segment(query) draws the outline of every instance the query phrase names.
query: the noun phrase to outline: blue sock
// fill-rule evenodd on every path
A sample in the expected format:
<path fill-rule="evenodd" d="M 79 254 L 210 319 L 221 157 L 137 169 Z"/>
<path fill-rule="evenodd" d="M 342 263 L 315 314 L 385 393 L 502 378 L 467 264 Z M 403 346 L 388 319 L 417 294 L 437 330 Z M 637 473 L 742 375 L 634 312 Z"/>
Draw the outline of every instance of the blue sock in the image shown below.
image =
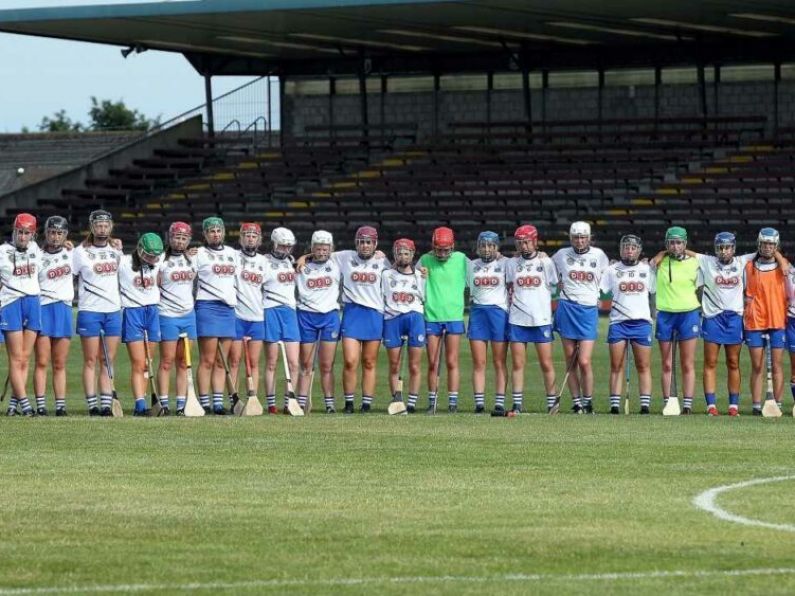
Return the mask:
<path fill-rule="evenodd" d="M 712 406 L 716 405 L 716 398 L 715 393 L 705 393 L 705 398 L 707 406 Z"/>
<path fill-rule="evenodd" d="M 729 404 L 732 405 L 739 405 L 740 397 L 741 396 L 737 393 L 730 393 L 729 396 Z"/>
<path fill-rule="evenodd" d="M 135 399 L 135 411 L 138 412 L 144 412 L 146 409 L 146 401 L 144 397 L 140 397 Z"/>

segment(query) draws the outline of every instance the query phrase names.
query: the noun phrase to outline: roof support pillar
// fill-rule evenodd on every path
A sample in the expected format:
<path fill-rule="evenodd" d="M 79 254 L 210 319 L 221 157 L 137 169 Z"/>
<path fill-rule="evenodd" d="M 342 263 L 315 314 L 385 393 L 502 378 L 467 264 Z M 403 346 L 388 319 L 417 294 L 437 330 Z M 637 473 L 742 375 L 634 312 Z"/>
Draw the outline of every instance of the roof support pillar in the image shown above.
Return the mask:
<path fill-rule="evenodd" d="M 661 70 L 662 70 L 660 66 L 655 66 L 654 73 L 654 128 L 657 128 L 660 115 L 660 90 L 662 82 Z"/>
<path fill-rule="evenodd" d="M 215 127 L 213 107 L 212 86 L 211 80 L 212 76 L 209 74 L 204 74 L 205 92 L 205 99 L 208 135 L 211 137 L 215 137 Z"/>
<path fill-rule="evenodd" d="M 432 97 L 433 101 L 433 120 L 432 124 L 433 136 L 437 136 L 439 133 L 439 107 L 440 77 L 439 72 L 434 72 L 433 77 L 433 93 Z"/>
<path fill-rule="evenodd" d="M 332 76 L 329 79 L 328 110 L 328 125 L 329 135 L 330 139 L 334 135 L 333 130 L 335 123 L 335 115 L 334 104 L 336 92 L 336 78 Z"/>
<path fill-rule="evenodd" d="M 285 130 L 286 126 L 285 115 L 285 97 L 286 75 L 279 75 L 279 104 L 280 126 L 280 145 L 284 145 L 285 141 Z"/>
<path fill-rule="evenodd" d="M 385 102 L 388 89 L 388 79 L 387 75 L 381 74 L 380 81 L 380 101 L 379 108 L 380 114 L 379 114 L 381 130 L 381 141 L 384 143 L 386 131 L 385 126 L 386 117 L 385 106 Z"/>
<path fill-rule="evenodd" d="M 713 65 L 713 93 L 714 97 L 713 106 L 714 115 L 716 116 L 720 115 L 720 93 L 721 73 L 721 69 L 720 65 Z"/>
<path fill-rule="evenodd" d="M 780 117 L 779 112 L 779 90 L 781 78 L 781 62 L 777 61 L 774 65 L 774 74 L 773 97 L 773 129 L 775 134 L 778 134 L 779 120 Z"/>
<path fill-rule="evenodd" d="M 272 103 L 271 80 L 270 74 L 267 78 L 267 111 L 268 113 L 266 130 L 268 138 L 268 147 L 271 147 L 272 139 L 272 133 L 273 129 L 272 124 L 273 116 Z"/>
<path fill-rule="evenodd" d="M 605 72 L 603 67 L 599 67 L 598 72 L 597 106 L 597 117 L 599 124 L 599 129 L 601 133 L 603 117 L 603 100 L 605 81 Z"/>
<path fill-rule="evenodd" d="M 705 66 L 701 62 L 697 68 L 699 95 L 699 99 L 701 115 L 704 120 L 705 129 L 707 124 L 706 120 L 708 116 L 708 107 L 706 93 Z"/>
<path fill-rule="evenodd" d="M 532 133 L 532 112 L 531 93 L 529 81 L 529 70 L 525 63 L 525 60 L 522 60 L 522 82 L 524 106 L 525 116 L 527 120 L 527 133 Z"/>
<path fill-rule="evenodd" d="M 487 73 L 486 100 L 486 121 L 488 125 L 490 130 L 491 121 L 492 117 L 492 94 L 494 86 L 494 74 L 492 70 Z"/>
<path fill-rule="evenodd" d="M 545 69 L 542 73 L 541 112 L 542 127 L 542 131 L 546 132 L 547 108 L 547 98 L 549 86 L 549 71 Z"/>
<path fill-rule="evenodd" d="M 362 56 L 362 62 L 359 71 L 359 84 L 360 106 L 360 117 L 362 129 L 362 136 L 367 137 L 369 133 L 369 121 L 367 95 L 367 68 L 369 61 Z"/>

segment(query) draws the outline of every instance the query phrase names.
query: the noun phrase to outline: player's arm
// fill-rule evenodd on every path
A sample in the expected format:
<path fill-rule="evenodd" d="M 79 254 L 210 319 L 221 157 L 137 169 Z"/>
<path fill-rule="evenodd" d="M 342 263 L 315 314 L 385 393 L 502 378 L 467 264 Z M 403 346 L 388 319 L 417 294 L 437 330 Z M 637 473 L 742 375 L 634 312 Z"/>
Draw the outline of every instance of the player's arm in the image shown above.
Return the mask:
<path fill-rule="evenodd" d="M 667 252 L 666 250 L 661 250 L 651 259 L 649 260 L 649 264 L 653 269 L 657 269 L 663 258 L 666 256 Z"/>
<path fill-rule="evenodd" d="M 789 272 L 790 266 L 789 261 L 783 255 L 779 250 L 775 250 L 774 257 L 779 266 L 785 274 Z"/>

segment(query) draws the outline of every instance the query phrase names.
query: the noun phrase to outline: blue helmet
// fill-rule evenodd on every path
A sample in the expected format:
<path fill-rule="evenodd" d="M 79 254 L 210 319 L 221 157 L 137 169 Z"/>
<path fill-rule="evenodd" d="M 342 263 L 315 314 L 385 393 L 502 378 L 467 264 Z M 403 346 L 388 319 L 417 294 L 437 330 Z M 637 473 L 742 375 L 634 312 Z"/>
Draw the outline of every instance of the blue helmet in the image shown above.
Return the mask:
<path fill-rule="evenodd" d="M 765 227 L 760 230 L 757 241 L 759 245 L 764 242 L 772 243 L 778 246 L 780 239 L 779 232 L 775 229 L 771 227 Z"/>
<path fill-rule="evenodd" d="M 715 236 L 714 243 L 715 247 L 726 245 L 736 246 L 736 238 L 734 234 L 730 232 L 720 232 Z"/>
<path fill-rule="evenodd" d="M 492 231 L 484 231 L 479 234 L 477 240 L 477 245 L 484 244 L 494 244 L 499 246 L 500 242 L 498 234 Z"/>

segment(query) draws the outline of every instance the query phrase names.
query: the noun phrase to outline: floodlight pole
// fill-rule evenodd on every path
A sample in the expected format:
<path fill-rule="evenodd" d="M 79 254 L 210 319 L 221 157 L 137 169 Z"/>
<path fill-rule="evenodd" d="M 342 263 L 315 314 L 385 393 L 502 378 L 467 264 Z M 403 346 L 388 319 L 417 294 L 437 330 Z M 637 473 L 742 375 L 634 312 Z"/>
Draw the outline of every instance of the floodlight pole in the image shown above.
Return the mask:
<path fill-rule="evenodd" d="M 655 66 L 654 73 L 654 128 L 657 129 L 659 123 L 660 113 L 660 89 L 662 82 L 662 78 L 661 74 L 662 70 L 660 66 Z"/>
<path fill-rule="evenodd" d="M 720 113 L 720 101 L 719 97 L 720 93 L 721 71 L 721 66 L 717 64 L 713 66 L 713 93 L 714 97 L 713 108 L 715 116 L 718 116 Z"/>
<path fill-rule="evenodd" d="M 776 62 L 774 65 L 774 74 L 773 97 L 773 129 L 775 134 L 778 135 L 779 119 L 779 89 L 781 78 L 781 62 Z"/>
<path fill-rule="evenodd" d="M 205 90 L 205 97 L 207 118 L 208 136 L 213 137 L 215 136 L 215 127 L 213 105 L 211 75 L 209 74 L 204 74 Z"/>
<path fill-rule="evenodd" d="M 362 52 L 360 56 L 361 60 L 359 71 L 359 85 L 360 105 L 362 132 L 363 137 L 367 138 L 369 130 L 369 120 L 367 96 L 367 61 Z"/>
<path fill-rule="evenodd" d="M 698 81 L 700 101 L 701 114 L 704 121 L 704 127 L 707 127 L 708 108 L 706 96 L 706 92 L 705 69 L 703 63 L 700 63 L 697 68 Z"/>
<path fill-rule="evenodd" d="M 487 73 L 486 100 L 486 120 L 488 127 L 489 132 L 491 128 L 492 112 L 492 94 L 494 86 L 494 74 L 492 70 Z"/>
<path fill-rule="evenodd" d="M 603 115 L 603 100 L 605 81 L 605 73 L 604 68 L 600 66 L 598 70 L 597 112 L 599 113 L 597 115 L 599 131 L 601 133 L 602 129 Z"/>

